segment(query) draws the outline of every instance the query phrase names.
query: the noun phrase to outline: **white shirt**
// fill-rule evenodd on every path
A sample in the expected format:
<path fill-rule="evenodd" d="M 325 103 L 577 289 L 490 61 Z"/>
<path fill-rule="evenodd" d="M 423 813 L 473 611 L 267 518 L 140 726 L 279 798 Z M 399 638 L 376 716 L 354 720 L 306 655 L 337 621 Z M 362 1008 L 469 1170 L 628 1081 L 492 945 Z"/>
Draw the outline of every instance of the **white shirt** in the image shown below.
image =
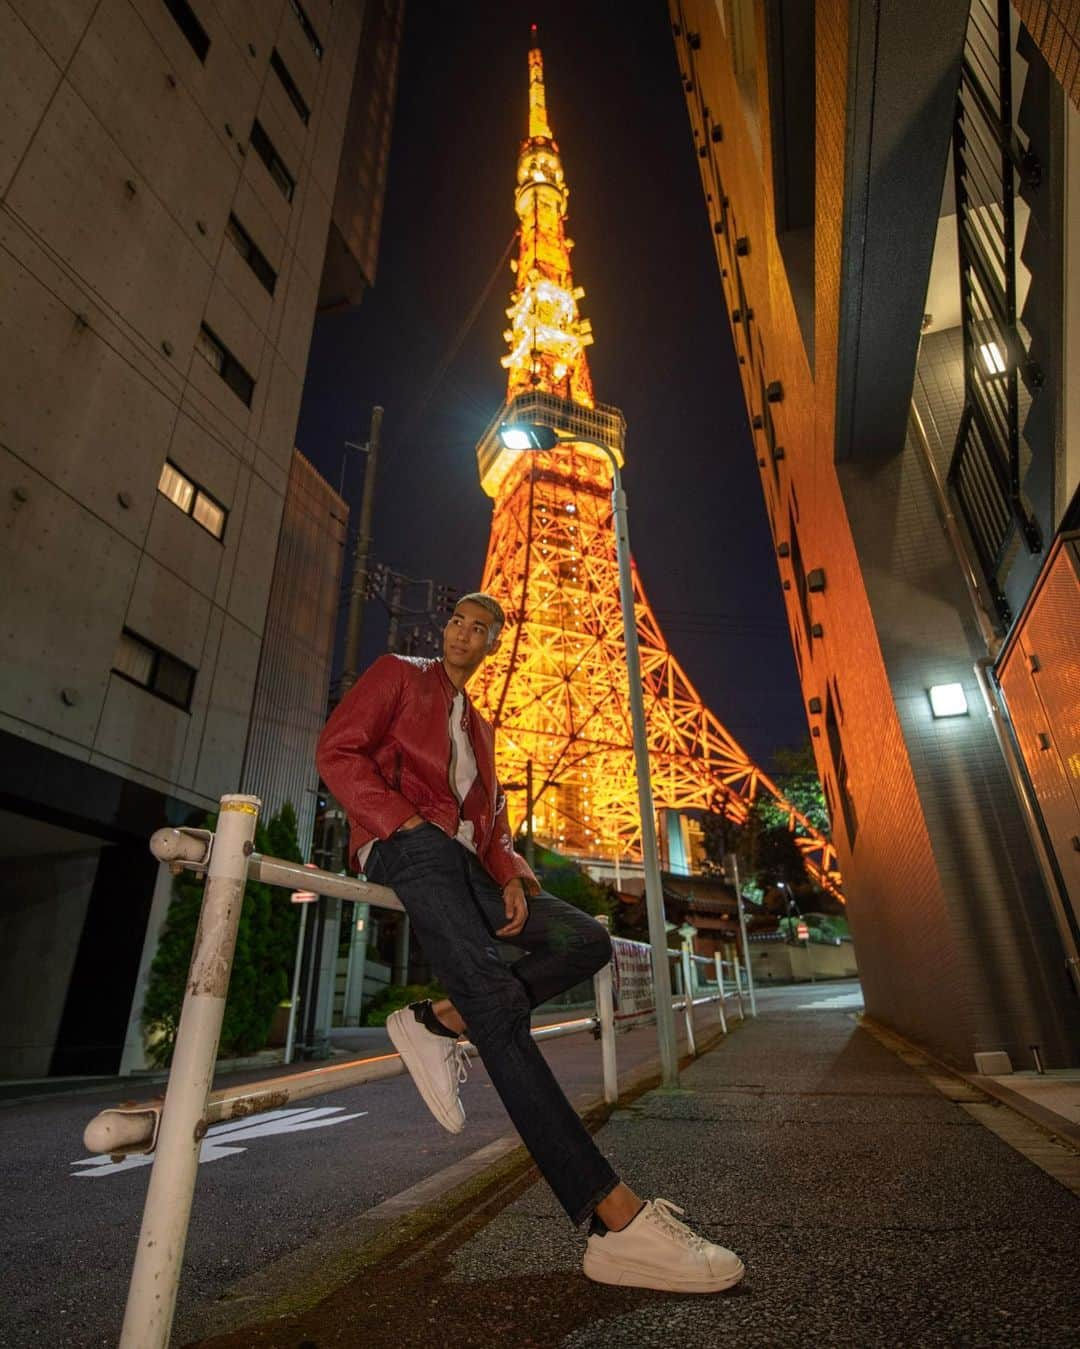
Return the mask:
<path fill-rule="evenodd" d="M 464 694 L 460 689 L 452 701 L 449 718 L 449 727 L 451 754 L 448 772 L 449 786 L 459 806 L 459 823 L 455 838 L 460 844 L 475 854 L 473 822 L 460 818 L 460 810 L 477 777 L 478 771 L 474 753 L 468 733 Z M 364 870 L 374 843 L 374 838 L 357 851 L 357 870 Z"/>
<path fill-rule="evenodd" d="M 452 701 L 449 723 L 451 743 L 451 759 L 449 773 L 450 786 L 459 804 L 459 812 L 476 779 L 478 771 L 473 749 L 468 735 L 464 694 L 460 689 Z M 473 822 L 460 818 L 455 839 L 475 854 Z"/>

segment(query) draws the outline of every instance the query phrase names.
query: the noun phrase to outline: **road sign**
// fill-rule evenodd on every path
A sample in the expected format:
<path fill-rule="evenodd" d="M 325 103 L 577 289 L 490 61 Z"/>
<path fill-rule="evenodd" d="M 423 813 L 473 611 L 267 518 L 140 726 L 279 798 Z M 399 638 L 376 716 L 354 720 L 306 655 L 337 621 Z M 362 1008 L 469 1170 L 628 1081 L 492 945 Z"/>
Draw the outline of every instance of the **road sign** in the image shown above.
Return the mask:
<path fill-rule="evenodd" d="M 800 941 L 807 941 L 809 938 L 809 926 L 804 922 L 799 922 L 797 929 L 797 936 Z"/>

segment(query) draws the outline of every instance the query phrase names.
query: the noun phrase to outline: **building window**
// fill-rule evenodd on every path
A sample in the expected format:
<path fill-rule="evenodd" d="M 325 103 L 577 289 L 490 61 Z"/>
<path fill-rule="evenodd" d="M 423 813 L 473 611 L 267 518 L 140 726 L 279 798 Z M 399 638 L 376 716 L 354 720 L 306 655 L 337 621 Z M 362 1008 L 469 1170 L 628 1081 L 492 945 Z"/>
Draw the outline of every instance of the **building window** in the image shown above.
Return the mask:
<path fill-rule="evenodd" d="M 769 463 L 771 467 L 775 483 L 779 488 L 779 457 L 777 453 L 775 426 L 767 396 L 764 378 L 759 367 L 758 374 L 758 387 L 759 391 L 762 423 Z M 759 345 L 759 356 L 763 365 L 763 353 Z"/>
<path fill-rule="evenodd" d="M 276 48 L 273 48 L 270 65 L 277 76 L 300 118 L 305 125 L 309 123 L 310 117 L 310 110 Z"/>
<path fill-rule="evenodd" d="M 833 763 L 836 785 L 848 840 L 849 848 L 853 848 L 858 830 L 858 819 L 850 785 L 832 690 L 827 692 L 826 711 L 826 732 Z"/>
<path fill-rule="evenodd" d="M 258 279 L 270 295 L 274 294 L 277 274 L 263 254 L 234 215 L 230 214 L 226 230 L 227 237 L 247 263 Z"/>
<path fill-rule="evenodd" d="M 112 668 L 113 672 L 169 703 L 186 711 L 190 709 L 196 670 L 125 627 L 118 642 Z"/>
<path fill-rule="evenodd" d="M 213 497 L 189 478 L 169 460 L 163 466 L 158 485 L 158 491 L 186 514 L 191 517 L 218 540 L 223 538 L 227 512 Z"/>
<path fill-rule="evenodd" d="M 798 0 L 767 0 L 765 7 L 774 215 L 776 235 L 809 364 L 814 368 L 814 294 L 815 134 L 815 7 Z"/>
<path fill-rule="evenodd" d="M 761 159 L 761 138 L 758 109 L 757 70 L 757 44 L 754 0 L 726 0 L 730 5 L 730 29 L 733 63 L 736 81 L 752 142 L 759 160 Z"/>
<path fill-rule="evenodd" d="M 202 324 L 196 347 L 196 349 L 247 406 L 251 404 L 255 381 L 241 364 L 220 341 L 206 324 Z"/>
<path fill-rule="evenodd" d="M 804 625 L 804 636 L 808 641 L 811 625 L 807 581 L 794 517 L 789 508 L 790 553 L 793 574 Z"/>
<path fill-rule="evenodd" d="M 277 152 L 260 122 L 256 119 L 253 124 L 250 139 L 250 143 L 266 166 L 269 173 L 287 200 L 292 201 L 295 189 L 295 181 Z"/>
<path fill-rule="evenodd" d="M 323 55 L 323 46 L 308 16 L 298 0 L 290 0 L 291 6 L 303 32 L 316 56 L 321 60 Z"/>
<path fill-rule="evenodd" d="M 191 6 L 186 0 L 164 0 L 164 4 L 201 62 L 205 62 L 210 44 L 210 39 Z"/>

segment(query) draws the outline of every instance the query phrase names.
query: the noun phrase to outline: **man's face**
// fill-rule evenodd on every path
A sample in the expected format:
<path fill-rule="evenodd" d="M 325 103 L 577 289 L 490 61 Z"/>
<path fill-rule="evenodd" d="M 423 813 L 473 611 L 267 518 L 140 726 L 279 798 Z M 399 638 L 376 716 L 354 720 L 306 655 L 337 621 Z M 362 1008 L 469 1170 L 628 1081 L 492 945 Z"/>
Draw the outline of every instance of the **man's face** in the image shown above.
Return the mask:
<path fill-rule="evenodd" d="M 465 673 L 466 678 L 472 675 L 487 656 L 499 646 L 498 640 L 489 645 L 490 632 L 495 619 L 484 607 L 473 601 L 466 600 L 457 605 L 444 630 L 444 648 L 443 659 L 448 669 L 456 669 Z"/>

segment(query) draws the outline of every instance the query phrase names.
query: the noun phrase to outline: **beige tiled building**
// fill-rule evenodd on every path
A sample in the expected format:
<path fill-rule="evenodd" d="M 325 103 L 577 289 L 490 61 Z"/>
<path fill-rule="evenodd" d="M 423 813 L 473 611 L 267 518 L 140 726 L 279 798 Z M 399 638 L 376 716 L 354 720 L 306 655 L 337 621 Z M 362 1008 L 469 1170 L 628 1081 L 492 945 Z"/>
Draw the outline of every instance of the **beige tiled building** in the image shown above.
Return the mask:
<path fill-rule="evenodd" d="M 0 1047 L 0 1073 L 30 1076 L 53 1071 L 109 1071 L 123 1035 L 153 877 L 144 847 L 147 828 L 206 809 L 239 782 L 312 326 L 318 304 L 354 303 L 372 279 L 384 184 L 401 15 L 400 0 L 1 0 L 3 131 L 0 146 L 0 563 L 5 672 L 0 690 L 0 757 L 5 763 L 0 852 L 15 864 L 15 900 L 0 916 L 0 990 L 22 1009 Z M 106 968 L 111 992 L 92 996 L 93 972 Z"/>

